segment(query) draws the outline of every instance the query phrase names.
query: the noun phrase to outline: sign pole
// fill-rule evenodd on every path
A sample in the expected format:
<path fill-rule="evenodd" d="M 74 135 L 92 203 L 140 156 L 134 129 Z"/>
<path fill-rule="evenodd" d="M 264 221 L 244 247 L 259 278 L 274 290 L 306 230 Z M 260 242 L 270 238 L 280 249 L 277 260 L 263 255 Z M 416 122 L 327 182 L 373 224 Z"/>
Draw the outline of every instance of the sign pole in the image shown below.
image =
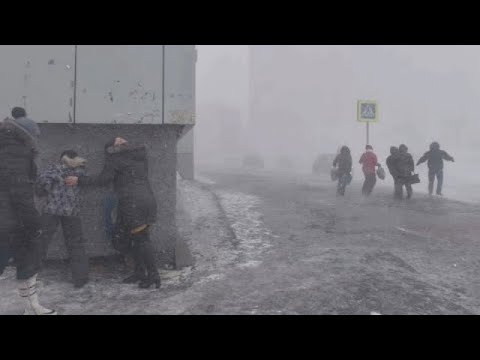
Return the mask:
<path fill-rule="evenodd" d="M 367 122 L 366 126 L 367 138 L 366 136 L 367 142 L 366 146 L 367 145 L 371 144 L 370 143 L 369 138 L 370 138 L 369 134 L 370 136 L 369 131 L 369 124 L 371 123 Z"/>
<path fill-rule="evenodd" d="M 374 123 L 379 121 L 378 105 L 376 101 L 365 101 L 359 100 L 357 103 L 357 121 L 366 123 L 366 139 L 367 145 L 370 145 L 370 123 Z"/>

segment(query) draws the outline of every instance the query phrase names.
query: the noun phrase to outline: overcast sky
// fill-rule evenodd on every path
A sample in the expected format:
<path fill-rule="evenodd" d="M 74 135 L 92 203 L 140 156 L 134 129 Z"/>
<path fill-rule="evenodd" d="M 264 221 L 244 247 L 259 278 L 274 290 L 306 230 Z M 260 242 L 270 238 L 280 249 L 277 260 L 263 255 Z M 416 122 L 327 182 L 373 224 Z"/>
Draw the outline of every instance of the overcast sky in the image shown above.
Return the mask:
<path fill-rule="evenodd" d="M 480 111 L 477 105 L 480 94 L 480 46 L 295 46 L 293 52 L 299 55 L 288 60 L 288 74 L 270 73 L 267 67 L 264 72 L 265 77 L 277 84 L 269 95 L 272 100 L 270 107 L 272 119 L 281 116 L 287 112 L 296 116 L 290 127 L 281 127 L 267 134 L 262 134 L 264 140 L 258 151 L 277 153 L 285 148 L 284 143 L 292 144 L 292 134 L 296 134 L 295 143 L 300 144 L 289 151 L 309 161 L 318 153 L 335 151 L 340 144 L 349 144 L 354 152 L 361 152 L 365 142 L 363 125 L 355 122 L 355 100 L 373 98 L 381 103 L 381 123 L 372 128 L 372 138 L 380 153 L 386 153 L 390 145 L 399 142 L 408 142 L 414 154 L 423 152 L 431 141 L 437 140 L 454 152 L 474 152 L 478 140 Z M 228 45 L 209 46 L 198 46 L 199 51 L 197 92 L 199 112 L 197 129 L 199 136 L 211 127 L 211 116 L 202 119 L 202 109 L 206 106 L 225 106 L 239 109 L 243 123 L 248 116 L 248 46 Z M 198 141 L 201 151 L 202 141 L 208 142 L 211 150 L 215 140 L 204 135 Z M 272 53 L 271 63 L 273 68 L 286 59 L 279 59 Z M 250 125 L 250 132 L 242 135 L 247 139 L 257 130 Z M 228 151 L 222 148 L 216 152 Z"/>

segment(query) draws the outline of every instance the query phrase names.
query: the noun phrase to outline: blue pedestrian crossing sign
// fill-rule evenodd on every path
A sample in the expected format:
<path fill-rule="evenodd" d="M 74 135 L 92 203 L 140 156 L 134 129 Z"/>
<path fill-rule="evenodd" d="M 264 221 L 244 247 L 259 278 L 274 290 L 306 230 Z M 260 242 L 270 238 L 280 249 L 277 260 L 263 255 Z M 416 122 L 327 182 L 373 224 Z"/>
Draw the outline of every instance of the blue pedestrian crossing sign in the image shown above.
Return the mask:
<path fill-rule="evenodd" d="M 366 101 L 360 100 L 359 102 L 358 100 L 357 111 L 357 121 L 366 123 L 375 122 L 379 122 L 379 112 L 378 103 L 375 101 Z"/>

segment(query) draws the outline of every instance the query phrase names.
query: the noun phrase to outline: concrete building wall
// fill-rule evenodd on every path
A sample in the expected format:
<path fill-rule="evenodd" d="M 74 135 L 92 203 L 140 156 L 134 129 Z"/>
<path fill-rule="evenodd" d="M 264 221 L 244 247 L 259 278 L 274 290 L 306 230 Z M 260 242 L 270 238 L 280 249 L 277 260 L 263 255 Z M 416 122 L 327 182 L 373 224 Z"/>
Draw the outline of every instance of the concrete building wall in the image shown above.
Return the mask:
<path fill-rule="evenodd" d="M 195 165 L 194 152 L 194 129 L 191 129 L 179 140 L 177 148 L 177 170 L 181 177 L 188 180 L 194 180 Z"/>
<path fill-rule="evenodd" d="M 196 50 L 194 45 L 2 45 L 0 49 L 2 64 L 0 68 L 0 111 L 6 118 L 13 106 L 24 106 L 31 118 L 40 124 L 42 132 L 39 166 L 40 171 L 57 160 L 62 150 L 73 149 L 89 160 L 89 171 L 95 175 L 102 169 L 104 158 L 104 144 L 113 137 L 121 136 L 133 143 L 146 144 L 149 152 L 150 179 L 159 207 L 158 220 L 152 234 L 161 262 L 172 264 L 174 260 L 176 235 L 175 217 L 177 154 L 177 144 L 180 134 L 195 125 L 195 86 Z M 107 255 L 113 252 L 110 244 L 105 235 L 105 199 L 109 189 L 93 189 L 85 192 L 82 215 L 88 251 L 91 256 Z M 64 257 L 65 250 L 58 236 L 51 249 L 51 257 Z M 188 149 L 187 155 L 193 156 L 193 149 Z"/>

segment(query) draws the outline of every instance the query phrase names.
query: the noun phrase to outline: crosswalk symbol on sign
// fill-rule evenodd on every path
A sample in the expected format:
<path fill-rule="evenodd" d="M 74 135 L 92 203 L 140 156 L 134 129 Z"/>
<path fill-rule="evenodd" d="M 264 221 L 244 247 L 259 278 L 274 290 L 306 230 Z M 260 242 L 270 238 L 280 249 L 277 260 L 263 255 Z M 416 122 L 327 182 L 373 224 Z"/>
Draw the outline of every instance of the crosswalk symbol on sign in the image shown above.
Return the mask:
<path fill-rule="evenodd" d="M 356 119 L 360 122 L 377 122 L 379 121 L 378 110 L 378 104 L 374 101 L 359 101 L 358 104 L 358 119 Z"/>

